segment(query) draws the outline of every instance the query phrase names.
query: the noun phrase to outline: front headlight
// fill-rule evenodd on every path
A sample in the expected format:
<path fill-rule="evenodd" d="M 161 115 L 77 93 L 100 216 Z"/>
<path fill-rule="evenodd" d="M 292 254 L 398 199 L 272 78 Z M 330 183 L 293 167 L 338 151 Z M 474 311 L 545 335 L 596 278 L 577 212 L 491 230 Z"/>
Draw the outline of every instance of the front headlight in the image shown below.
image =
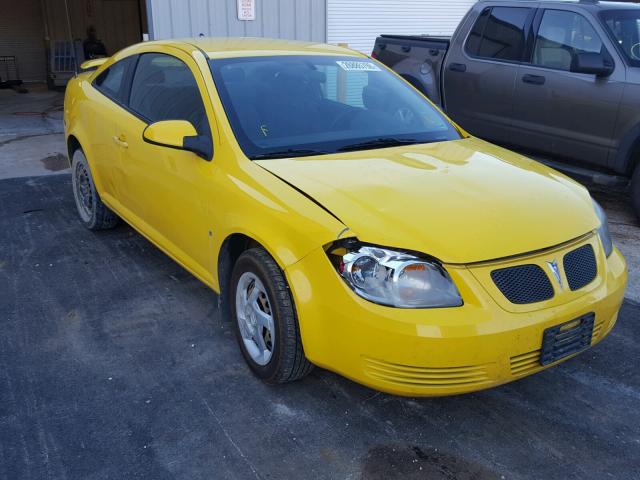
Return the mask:
<path fill-rule="evenodd" d="M 601 207 L 596 201 L 592 199 L 595 211 L 600 221 L 600 225 L 598 228 L 598 233 L 604 249 L 606 257 L 609 257 L 613 250 L 613 243 L 608 226 L 607 215 Z"/>
<path fill-rule="evenodd" d="M 339 273 L 349 286 L 360 296 L 375 303 L 401 308 L 419 308 L 454 307 L 462 305 L 462 299 L 455 285 L 443 267 L 437 263 L 408 253 L 371 246 L 358 246 L 353 249 L 348 249 L 338 255 L 340 259 L 338 266 Z"/>

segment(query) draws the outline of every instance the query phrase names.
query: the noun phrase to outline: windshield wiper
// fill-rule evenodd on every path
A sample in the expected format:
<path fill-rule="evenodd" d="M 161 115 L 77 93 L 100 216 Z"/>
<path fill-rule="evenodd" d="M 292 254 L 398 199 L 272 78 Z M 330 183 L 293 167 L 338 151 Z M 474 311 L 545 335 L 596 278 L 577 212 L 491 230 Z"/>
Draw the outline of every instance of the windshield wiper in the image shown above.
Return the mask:
<path fill-rule="evenodd" d="M 367 141 L 344 146 L 337 150 L 342 152 L 346 151 L 361 150 L 367 149 L 380 148 L 408 145 L 419 143 L 417 139 L 405 139 L 390 137 L 382 137 Z"/>
<path fill-rule="evenodd" d="M 329 152 L 320 150 L 308 149 L 288 149 L 280 151 L 270 152 L 253 155 L 249 157 L 251 160 L 284 158 L 295 157 L 309 156 L 316 155 L 320 155 L 329 153 Z"/>

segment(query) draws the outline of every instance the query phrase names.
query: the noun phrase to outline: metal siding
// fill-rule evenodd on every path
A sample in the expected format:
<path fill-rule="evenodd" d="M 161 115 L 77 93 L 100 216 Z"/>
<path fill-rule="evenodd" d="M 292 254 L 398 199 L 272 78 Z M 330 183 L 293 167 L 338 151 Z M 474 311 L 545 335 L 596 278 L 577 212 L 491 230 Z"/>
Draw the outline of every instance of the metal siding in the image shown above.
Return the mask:
<path fill-rule="evenodd" d="M 449 0 L 445 2 L 438 0 L 327 0 L 327 43 L 347 43 L 352 48 L 370 54 L 377 36 L 381 34 L 416 34 L 451 35 L 462 18 L 475 2 L 475 0 Z"/>
<path fill-rule="evenodd" d="M 205 34 L 209 28 L 208 24 L 209 14 L 208 10 L 210 4 L 202 2 L 198 2 L 190 5 L 190 17 L 191 31 L 197 36 L 201 34 Z"/>
<path fill-rule="evenodd" d="M 195 37 L 201 34 L 208 36 L 249 36 L 292 39 L 322 42 L 326 42 L 326 0 L 256 0 L 256 21 L 238 21 L 237 16 L 237 0 L 150 0 L 151 31 L 154 39 L 189 37 Z"/>
<path fill-rule="evenodd" d="M 259 17 L 262 21 L 261 25 L 262 29 L 262 36 L 269 38 L 278 38 L 280 34 L 279 29 L 280 5 L 278 0 L 263 0 L 258 3 L 263 6 L 264 6 Z"/>
<path fill-rule="evenodd" d="M 208 2 L 209 10 L 209 19 L 208 30 L 204 33 L 211 36 L 211 32 L 217 32 L 216 36 L 227 36 L 229 33 L 227 15 L 227 1 L 219 1 L 217 2 Z M 156 37 L 157 38 L 167 38 L 165 37 Z"/>
<path fill-rule="evenodd" d="M 180 38 L 181 37 L 198 36 L 198 32 L 193 32 L 192 29 L 190 14 L 193 2 L 185 2 L 182 0 L 169 0 L 170 17 L 172 25 L 172 36 Z"/>

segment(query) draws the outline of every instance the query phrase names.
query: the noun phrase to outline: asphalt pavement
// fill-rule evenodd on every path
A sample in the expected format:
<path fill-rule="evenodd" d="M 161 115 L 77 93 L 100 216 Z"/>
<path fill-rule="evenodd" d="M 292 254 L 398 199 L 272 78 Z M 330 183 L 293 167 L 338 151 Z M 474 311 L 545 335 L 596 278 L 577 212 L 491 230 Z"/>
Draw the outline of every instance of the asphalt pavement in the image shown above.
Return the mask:
<path fill-rule="evenodd" d="M 376 392 L 318 368 L 306 379 L 286 386 L 268 387 L 253 377 L 241 357 L 229 322 L 218 315 L 214 294 L 125 224 L 111 231 L 95 233 L 84 230 L 77 218 L 68 174 L 0 180 L 0 480 L 71 479 L 278 479 L 282 478 L 383 479 L 640 479 L 640 470 L 640 305 L 630 301 L 624 303 L 617 326 L 601 344 L 555 368 L 498 388 L 462 396 L 432 399 L 400 398 Z"/>

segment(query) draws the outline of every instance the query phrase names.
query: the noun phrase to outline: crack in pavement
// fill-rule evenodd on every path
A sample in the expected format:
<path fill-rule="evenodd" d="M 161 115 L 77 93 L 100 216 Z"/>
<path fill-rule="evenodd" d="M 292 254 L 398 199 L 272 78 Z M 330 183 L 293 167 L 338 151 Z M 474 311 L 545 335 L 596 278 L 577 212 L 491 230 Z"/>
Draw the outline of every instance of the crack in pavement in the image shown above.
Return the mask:
<path fill-rule="evenodd" d="M 17 136 L 18 137 L 7 139 L 9 140 L 0 141 L 0 148 L 17 141 L 24 140 L 32 138 L 53 135 L 58 135 L 63 133 L 62 131 L 58 132 L 59 131 L 53 131 L 47 133 L 29 134 Z"/>

